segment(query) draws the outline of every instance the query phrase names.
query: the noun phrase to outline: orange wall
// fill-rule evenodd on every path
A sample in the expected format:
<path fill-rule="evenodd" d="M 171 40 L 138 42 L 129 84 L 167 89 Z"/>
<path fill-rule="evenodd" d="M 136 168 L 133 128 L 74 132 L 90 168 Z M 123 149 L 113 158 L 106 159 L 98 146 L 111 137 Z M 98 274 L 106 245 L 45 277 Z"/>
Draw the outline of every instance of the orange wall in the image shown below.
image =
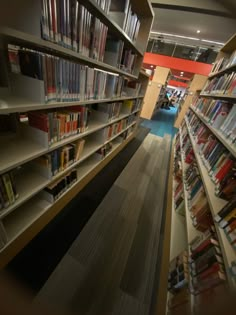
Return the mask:
<path fill-rule="evenodd" d="M 143 62 L 148 64 L 165 67 L 167 68 L 194 73 L 208 76 L 211 70 L 212 66 L 212 65 L 207 64 L 199 62 L 192 61 L 179 58 L 172 57 L 161 55 L 150 53 L 145 53 Z"/>
<path fill-rule="evenodd" d="M 173 80 L 169 80 L 168 82 L 168 86 L 169 85 L 177 87 L 180 87 L 187 88 L 188 84 L 183 82 Z"/>

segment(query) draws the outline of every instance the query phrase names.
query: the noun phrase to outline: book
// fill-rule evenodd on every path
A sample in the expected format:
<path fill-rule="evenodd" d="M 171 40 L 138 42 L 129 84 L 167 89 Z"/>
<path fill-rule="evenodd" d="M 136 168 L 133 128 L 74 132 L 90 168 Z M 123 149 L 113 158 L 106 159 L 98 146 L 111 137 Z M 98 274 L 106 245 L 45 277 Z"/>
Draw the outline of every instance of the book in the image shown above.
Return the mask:
<path fill-rule="evenodd" d="M 226 204 L 214 218 L 217 223 L 219 222 L 227 216 L 236 206 L 236 198 L 234 198 Z"/>

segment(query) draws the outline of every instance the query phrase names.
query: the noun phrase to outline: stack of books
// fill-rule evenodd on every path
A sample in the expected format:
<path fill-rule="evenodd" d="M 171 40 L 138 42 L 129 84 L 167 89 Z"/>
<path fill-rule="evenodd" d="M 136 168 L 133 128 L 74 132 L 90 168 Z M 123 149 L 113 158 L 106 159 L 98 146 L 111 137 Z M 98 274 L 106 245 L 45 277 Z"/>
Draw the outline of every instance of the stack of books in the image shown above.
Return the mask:
<path fill-rule="evenodd" d="M 0 211 L 3 210 L 11 205 L 15 203 L 15 202 L 19 196 L 16 186 L 13 171 L 0 175 Z"/>
<path fill-rule="evenodd" d="M 197 102 L 193 106 L 198 113 L 205 119 L 206 123 L 212 126 L 226 138 L 230 143 L 235 145 L 236 139 L 236 127 L 235 123 L 236 115 L 236 105 L 225 101 L 207 99 L 199 98 Z"/>
<path fill-rule="evenodd" d="M 33 166 L 35 166 L 37 171 L 38 172 L 45 177 L 49 179 L 51 179 L 57 174 L 65 170 L 76 161 L 78 161 L 80 158 L 83 151 L 85 140 L 79 140 L 78 142 L 72 143 L 69 144 L 53 151 L 49 153 L 39 157 L 32 161 Z"/>
<path fill-rule="evenodd" d="M 71 170 L 67 175 L 62 178 L 59 179 L 51 184 L 47 187 L 43 189 L 40 193 L 41 197 L 51 203 L 53 203 L 67 190 L 77 181 L 77 170 Z"/>
<path fill-rule="evenodd" d="M 236 72 L 232 72 L 230 73 L 226 73 L 218 77 L 215 77 L 207 81 L 201 93 L 204 94 L 216 94 L 230 96 L 235 96 L 236 94 Z"/>
<path fill-rule="evenodd" d="M 230 243 L 233 247 L 235 250 L 236 248 L 236 198 L 234 195 L 234 198 L 228 202 L 224 208 L 216 215 L 214 219 L 224 231 Z"/>
<path fill-rule="evenodd" d="M 218 197 L 228 200 L 232 198 L 235 192 L 236 187 L 235 168 L 236 163 L 235 159 L 221 143 L 217 139 L 199 118 L 191 111 L 188 114 L 189 124 L 191 128 L 193 134 L 196 138 L 196 143 L 199 149 L 199 153 L 206 168 L 212 180 L 215 184 L 215 192 Z"/>
<path fill-rule="evenodd" d="M 211 71 L 210 75 L 212 75 L 222 70 L 226 69 L 235 65 L 236 65 L 236 51 L 234 51 L 229 58 L 227 57 L 223 57 L 217 60 L 214 64 Z"/>
<path fill-rule="evenodd" d="M 170 262 L 169 270 L 168 283 L 168 291 L 169 291 L 173 294 L 175 294 L 181 291 L 182 289 L 187 287 L 189 282 L 189 274 L 188 259 L 188 255 L 187 251 L 183 251 L 176 257 Z"/>
<path fill-rule="evenodd" d="M 11 49 L 11 58 L 9 59 L 12 72 L 36 79 L 44 82 L 44 94 L 45 102 L 67 102 L 83 100 L 98 99 L 102 99 L 121 96 L 124 83 L 124 78 L 114 74 L 91 68 L 87 66 L 69 61 L 65 59 L 42 53 L 37 51 L 16 47 L 14 51 L 15 55 L 13 59 L 12 46 Z"/>
<path fill-rule="evenodd" d="M 68 107 L 63 110 L 59 111 L 34 111 L 28 113 L 28 121 L 30 126 L 43 132 L 46 136 L 48 140 L 48 144 L 51 145 L 63 139 L 71 136 L 75 134 L 82 133 L 88 128 L 89 114 L 90 112 L 88 108 L 84 106 L 76 106 L 72 107 Z"/>
<path fill-rule="evenodd" d="M 41 22 L 42 38 L 53 42 L 92 58 L 102 61 L 104 56 L 105 46 L 108 27 L 103 24 L 99 19 L 91 14 L 83 5 L 79 4 L 79 1 L 71 0 L 63 1 L 51 0 L 53 1 L 46 0 L 42 0 L 42 11 Z"/>
<path fill-rule="evenodd" d="M 217 239 L 207 236 L 207 238 L 203 238 L 198 246 L 191 246 L 190 265 L 190 269 L 192 282 L 192 286 L 195 292 L 198 293 L 202 292 L 222 283 L 222 281 L 226 280 L 223 261 L 221 252 Z"/>

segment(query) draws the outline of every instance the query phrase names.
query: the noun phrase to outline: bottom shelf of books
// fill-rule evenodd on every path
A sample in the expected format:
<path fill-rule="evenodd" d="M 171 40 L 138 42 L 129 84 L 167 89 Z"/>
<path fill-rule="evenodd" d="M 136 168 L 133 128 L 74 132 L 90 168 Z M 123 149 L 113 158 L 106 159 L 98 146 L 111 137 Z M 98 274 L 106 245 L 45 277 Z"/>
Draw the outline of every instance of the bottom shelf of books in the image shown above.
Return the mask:
<path fill-rule="evenodd" d="M 29 165 L 28 175 L 23 171 L 22 187 L 18 186 L 19 182 L 14 178 L 14 183 L 20 188 L 14 198 L 16 199 L 14 204 L 0 212 L 0 247 L 1 245 L 0 255 L 5 257 L 5 253 L 13 242 L 21 235 L 29 229 L 29 234 L 31 238 L 45 226 L 45 222 L 50 221 L 49 216 L 54 217 L 66 204 L 71 199 L 85 186 L 87 182 L 101 170 L 135 135 L 137 120 L 135 120 L 126 127 L 113 133 L 110 127 L 103 130 L 98 134 L 90 135 L 88 140 L 86 137 L 82 147 L 78 153 L 80 157 L 77 162 L 69 163 L 65 169 L 52 172 L 52 176 L 46 177 L 47 174 L 51 175 L 51 169 L 43 168 L 41 174 L 30 176 L 30 171 L 34 169 L 34 165 Z M 8 259 L 7 257 L 5 262 L 2 258 L 0 266 L 4 266 Z M 45 213 L 44 223 L 37 223 L 38 220 L 41 221 Z M 9 182 L 13 187 L 13 182 Z M 24 191 L 24 195 L 20 194 Z"/>

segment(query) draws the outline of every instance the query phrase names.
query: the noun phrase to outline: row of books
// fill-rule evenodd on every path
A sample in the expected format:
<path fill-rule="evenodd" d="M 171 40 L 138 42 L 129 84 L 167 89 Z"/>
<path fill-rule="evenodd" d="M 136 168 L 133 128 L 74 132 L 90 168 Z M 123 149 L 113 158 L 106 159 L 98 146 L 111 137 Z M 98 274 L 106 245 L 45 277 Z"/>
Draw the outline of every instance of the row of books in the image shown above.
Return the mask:
<path fill-rule="evenodd" d="M 212 75 L 220 71 L 228 68 L 234 65 L 236 65 L 236 51 L 235 51 L 229 56 L 231 57 L 223 57 L 214 62 L 214 64 L 211 71 L 210 75 Z"/>
<path fill-rule="evenodd" d="M 124 24 L 124 31 L 129 37 L 134 43 L 137 39 L 140 27 L 140 20 L 137 15 L 133 12 L 131 4 L 130 4 L 128 8 L 127 14 L 126 17 Z"/>
<path fill-rule="evenodd" d="M 94 0 L 97 5 L 103 10 L 107 13 L 109 12 L 111 4 L 111 0 Z"/>
<path fill-rule="evenodd" d="M 228 151 L 221 142 L 217 139 L 200 119 L 190 110 L 187 115 L 192 134 L 196 137 L 196 143 L 199 149 L 199 153 L 205 166 L 208 171 L 210 177 L 215 184 L 215 193 L 218 197 L 229 200 L 233 197 L 236 188 L 235 165 L 235 158 Z"/>
<path fill-rule="evenodd" d="M 76 161 L 78 161 L 80 158 L 82 154 L 85 142 L 85 140 L 80 140 L 74 143 L 71 143 L 39 157 L 32 161 L 32 163 L 36 168 L 37 172 L 41 174 L 43 176 L 49 179 L 51 179 L 57 174 L 65 170 Z"/>
<path fill-rule="evenodd" d="M 41 191 L 40 194 L 41 198 L 45 199 L 46 200 L 51 203 L 55 202 L 58 198 L 72 186 L 77 180 L 77 171 L 76 169 L 72 169 L 67 175 L 62 178 L 59 179 L 48 186 Z"/>
<path fill-rule="evenodd" d="M 125 94 L 125 85 L 129 87 L 130 83 L 120 76 L 100 70 L 95 69 L 57 57 L 36 51 L 20 48 L 19 47 L 13 48 L 11 47 L 9 51 L 9 58 L 12 72 L 13 72 L 44 81 L 44 92 L 45 102 L 65 102 L 95 99 L 102 99 L 115 97 L 119 97 L 123 94 Z M 132 85 L 131 83 L 131 88 L 136 89 Z"/>
<path fill-rule="evenodd" d="M 42 38 L 56 43 L 65 47 L 81 53 L 86 56 L 101 61 L 103 60 L 108 29 L 108 27 L 101 22 L 98 18 L 94 16 L 82 5 L 76 0 L 67 0 L 63 1 L 55 0 L 41 0 L 42 7 L 41 26 L 42 34 Z"/>
<path fill-rule="evenodd" d="M 133 10 L 131 1 L 129 0 L 121 0 L 117 1 L 111 1 L 111 3 L 109 11 L 111 18 L 115 20 L 116 21 L 118 15 L 118 21 L 122 21 L 122 25 L 121 25 L 124 31 L 133 42 L 135 42 L 137 38 L 139 32 L 140 26 L 140 20 L 137 15 Z"/>
<path fill-rule="evenodd" d="M 188 255 L 187 251 L 183 251 L 176 257 L 170 261 L 168 279 L 168 291 L 169 291 L 173 294 L 177 294 L 181 289 L 186 288 L 187 285 L 188 287 L 189 279 L 189 272 L 188 259 Z"/>
<path fill-rule="evenodd" d="M 188 208 L 191 214 L 191 218 L 194 226 L 198 231 L 204 232 L 208 229 L 212 222 L 212 219 L 207 199 L 201 177 L 199 173 L 195 157 L 190 139 L 188 134 L 186 125 L 182 125 L 182 137 L 183 145 L 182 149 L 184 153 L 185 158 L 185 162 L 187 166 L 186 170 L 184 175 L 185 185 L 188 195 Z"/>
<path fill-rule="evenodd" d="M 0 211 L 6 208 L 15 203 L 19 196 L 17 189 L 13 172 L 12 171 L 1 175 L 0 176 Z"/>
<path fill-rule="evenodd" d="M 38 129 L 42 131 L 47 134 L 49 146 L 63 139 L 71 136 L 78 133 L 83 133 L 87 129 L 89 120 L 90 112 L 89 108 L 85 106 L 73 106 L 75 107 L 70 107 L 63 110 L 55 111 L 51 110 L 45 111 L 34 111 L 28 113 L 28 122 L 31 127 Z"/>
<path fill-rule="evenodd" d="M 207 233 L 203 236 L 200 243 L 191 253 L 189 258 L 190 264 L 190 271 L 192 282 L 192 287 L 195 293 L 200 293 L 220 284 L 226 280 L 225 270 L 221 250 L 217 240 Z"/>
<path fill-rule="evenodd" d="M 180 137 L 179 133 L 177 134 L 176 135 L 175 147 L 174 166 L 174 188 L 173 186 L 174 194 L 174 205 L 175 211 L 179 214 L 183 216 L 185 216 L 185 208 L 184 189 L 182 173 L 181 152 L 180 141 Z"/>
<path fill-rule="evenodd" d="M 210 125 L 222 133 L 227 139 L 230 143 L 235 144 L 236 138 L 236 123 L 235 125 L 236 117 L 236 105 L 225 101 L 208 99 L 206 98 L 199 98 L 196 103 L 192 105 L 196 110 L 206 121 Z"/>
<path fill-rule="evenodd" d="M 131 49 L 125 49 L 124 47 L 124 43 L 122 40 L 118 40 L 110 37 L 108 37 L 106 42 L 106 46 L 104 56 L 104 62 L 110 65 L 120 69 L 129 73 L 133 73 L 137 58 L 137 54 L 133 53 Z"/>
<path fill-rule="evenodd" d="M 214 77 L 214 78 L 208 80 L 203 88 L 201 93 L 204 94 L 223 94 L 229 96 L 235 96 L 236 94 L 236 72 L 232 72 L 230 73 L 226 73 L 218 77 Z"/>
<path fill-rule="evenodd" d="M 222 208 L 218 214 L 214 218 L 221 228 L 223 228 L 226 235 L 231 245 L 236 249 L 236 197 L 234 196 L 226 205 L 226 206 Z"/>
<path fill-rule="evenodd" d="M 121 132 L 121 131 L 125 129 L 133 122 L 136 117 L 137 116 L 133 115 L 129 117 L 121 120 L 118 122 L 114 123 L 110 125 L 106 128 L 104 130 L 104 138 L 105 142 L 109 140 L 109 139 L 113 137 L 117 134 Z"/>
<path fill-rule="evenodd" d="M 126 100 L 122 102 L 117 102 L 111 103 L 105 104 L 107 103 L 101 103 L 92 105 L 92 109 L 93 109 L 108 115 L 108 121 L 111 121 L 119 117 L 120 115 L 120 113 L 128 114 L 139 110 L 140 108 L 141 110 L 142 101 L 141 99 L 137 99 L 135 100 Z"/>
<path fill-rule="evenodd" d="M 112 150 L 114 146 L 113 145 L 113 141 L 110 141 L 102 146 L 101 148 L 96 151 L 96 154 L 99 159 L 104 159 Z M 125 131 L 120 135 L 116 138 L 116 142 L 117 141 L 120 143 L 129 137 L 129 135 L 133 133 L 135 127 L 133 126 L 131 127 Z"/>

